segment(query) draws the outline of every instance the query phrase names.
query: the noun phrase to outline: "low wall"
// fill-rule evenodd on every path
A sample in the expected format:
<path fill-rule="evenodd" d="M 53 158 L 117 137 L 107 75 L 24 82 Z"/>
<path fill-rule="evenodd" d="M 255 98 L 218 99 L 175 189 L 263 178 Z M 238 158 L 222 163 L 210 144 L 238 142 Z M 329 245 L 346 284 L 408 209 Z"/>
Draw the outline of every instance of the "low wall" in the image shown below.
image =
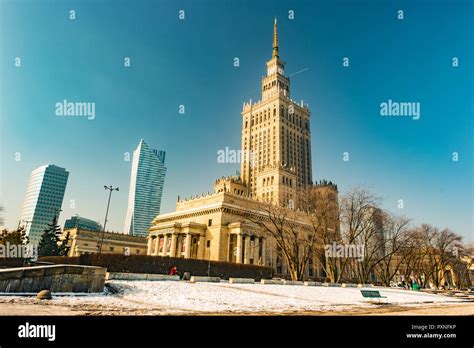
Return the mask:
<path fill-rule="evenodd" d="M 4 292 L 13 293 L 17 292 L 26 293 L 35 293 L 47 289 L 53 292 L 70 292 L 93 293 L 103 292 L 104 288 L 106 269 L 100 267 L 72 265 L 50 265 L 48 266 L 41 266 L 14 268 L 0 270 L 0 292 Z"/>
<path fill-rule="evenodd" d="M 197 276 L 192 276 L 190 280 L 191 283 L 202 282 L 220 282 L 220 278 L 219 277 L 215 277 Z"/>
<path fill-rule="evenodd" d="M 198 259 L 174 258 L 170 257 L 143 255 L 133 255 L 127 256 L 119 254 L 86 254 L 79 257 L 63 257 L 59 256 L 41 257 L 40 261 L 58 264 L 67 264 L 71 263 L 83 265 L 105 267 L 110 272 L 135 273 L 168 274 L 172 267 L 176 267 L 178 275 L 182 278 L 186 272 L 192 276 L 207 276 L 218 277 L 222 279 L 235 278 L 251 278 L 259 281 L 263 278 L 272 278 L 274 268 L 262 266 L 219 261 L 213 261 Z"/>
<path fill-rule="evenodd" d="M 21 258 L 0 258 L 0 269 L 16 267 L 22 267 L 24 264 L 25 259 Z"/>
<path fill-rule="evenodd" d="M 179 275 L 166 275 L 158 274 L 136 273 L 131 273 L 111 272 L 107 272 L 106 277 L 107 280 L 135 280 L 164 281 L 179 281 L 180 279 Z"/>

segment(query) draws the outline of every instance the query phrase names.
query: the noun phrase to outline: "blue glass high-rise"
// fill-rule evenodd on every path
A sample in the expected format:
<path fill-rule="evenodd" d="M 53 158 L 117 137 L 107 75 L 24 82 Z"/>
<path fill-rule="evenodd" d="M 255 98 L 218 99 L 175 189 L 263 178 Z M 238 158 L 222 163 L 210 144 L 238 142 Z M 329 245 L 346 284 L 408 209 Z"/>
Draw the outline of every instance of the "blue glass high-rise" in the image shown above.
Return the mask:
<path fill-rule="evenodd" d="M 48 224 L 51 224 L 54 216 L 59 217 L 69 174 L 65 169 L 54 165 L 44 165 L 32 171 L 24 201 L 20 218 L 20 224 L 24 226 L 26 230 L 26 234 L 29 238 L 30 243 L 34 244 L 38 244 Z"/>
<path fill-rule="evenodd" d="M 165 152 L 150 148 L 142 139 L 134 152 L 132 166 L 128 206 L 124 229 L 124 233 L 141 236 L 147 236 L 152 220 L 159 214 L 166 171 L 165 162 Z"/>

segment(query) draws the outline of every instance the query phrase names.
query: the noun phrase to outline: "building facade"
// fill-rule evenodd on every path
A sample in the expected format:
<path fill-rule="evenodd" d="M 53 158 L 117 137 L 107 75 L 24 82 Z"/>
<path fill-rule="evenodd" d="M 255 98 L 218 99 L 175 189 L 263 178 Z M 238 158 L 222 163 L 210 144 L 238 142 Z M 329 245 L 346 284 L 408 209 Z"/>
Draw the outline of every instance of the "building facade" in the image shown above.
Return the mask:
<path fill-rule="evenodd" d="M 117 254 L 142 255 L 146 255 L 147 251 L 147 237 L 133 236 L 126 234 L 99 231 L 74 227 L 66 229 L 62 232 L 62 238 L 68 237 L 68 246 L 70 247 L 68 256 L 79 256 L 85 254 L 89 254 L 98 253 L 102 242 L 101 253 L 108 254 Z"/>
<path fill-rule="evenodd" d="M 102 227 L 99 223 L 93 220 L 89 219 L 79 216 L 74 216 L 66 220 L 64 224 L 64 230 L 69 229 L 75 228 L 75 227 L 87 230 L 94 231 L 101 231 Z"/>
<path fill-rule="evenodd" d="M 124 232 L 128 234 L 146 237 L 152 221 L 160 212 L 160 208 L 166 172 L 165 161 L 165 152 L 150 148 L 142 139 L 134 152 L 133 157 L 127 213 L 125 223 Z"/>
<path fill-rule="evenodd" d="M 285 74 L 285 62 L 280 59 L 277 30 L 277 24 L 275 18 L 274 28 L 272 58 L 266 63 L 267 69 L 267 75 L 261 78 L 261 101 L 244 103 L 242 113 L 242 153 L 246 155 L 241 163 L 241 179 L 250 196 L 266 201 L 287 203 L 293 200 L 296 189 L 312 184 L 311 138 L 310 127 L 310 112 L 308 106 L 301 102 L 297 103 L 290 98 L 290 80 Z"/>
<path fill-rule="evenodd" d="M 241 180 L 238 176 L 216 179 L 213 192 L 183 199 L 178 198 L 175 212 L 160 215 L 155 218 L 148 237 L 147 255 L 191 258 L 269 266 L 274 268 L 277 275 L 285 276 L 289 273 L 284 259 L 279 253 L 273 239 L 258 226 L 249 219 L 249 213 L 255 215 L 261 207 L 262 202 L 246 194 L 241 192 Z M 319 263 L 317 255 L 313 255 L 310 259 L 306 269 L 306 277 L 326 277 L 323 269 Z M 321 195 L 331 195 L 334 204 L 333 209 L 335 213 L 337 209 L 338 193 L 334 185 L 321 185 L 316 188 Z M 302 214 L 300 221 L 301 225 L 305 224 L 305 218 Z"/>
<path fill-rule="evenodd" d="M 153 221 L 148 238 L 148 254 L 153 255 L 203 259 L 269 266 L 274 267 L 277 274 L 288 274 L 287 269 L 273 239 L 248 218 L 260 214 L 263 202 L 291 206 L 298 188 L 303 188 L 312 184 L 311 139 L 309 124 L 310 112 L 308 106 L 303 103 L 296 103 L 290 97 L 290 79 L 284 75 L 285 63 L 280 59 L 277 32 L 276 20 L 274 25 L 272 58 L 267 62 L 267 74 L 262 79 L 262 100 L 255 103 L 244 103 L 242 114 L 242 155 L 240 175 L 220 178 L 215 181 L 213 192 L 182 199 L 178 196 L 175 212 L 159 215 Z M 315 257 L 310 260 L 306 276 L 320 277 L 325 276 Z M 337 209 L 337 187 L 332 184 L 317 186 L 321 194 L 333 197 Z M 305 225 L 304 216 L 297 222 Z"/>
<path fill-rule="evenodd" d="M 54 216 L 59 217 L 69 174 L 65 169 L 54 165 L 44 165 L 32 171 L 30 178 L 21 212 L 19 224 L 25 227 L 26 234 L 29 238 L 30 243 L 34 244 L 38 244 L 44 231 L 48 224 L 52 222 Z"/>

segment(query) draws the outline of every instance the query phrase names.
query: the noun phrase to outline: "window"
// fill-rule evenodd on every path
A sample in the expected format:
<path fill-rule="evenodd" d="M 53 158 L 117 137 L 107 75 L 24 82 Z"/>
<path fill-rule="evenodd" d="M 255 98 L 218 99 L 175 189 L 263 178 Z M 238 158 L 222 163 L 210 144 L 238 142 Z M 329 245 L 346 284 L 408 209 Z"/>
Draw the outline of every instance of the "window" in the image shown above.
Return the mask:
<path fill-rule="evenodd" d="M 207 242 L 207 248 L 210 248 L 211 242 L 209 239 Z"/>
<path fill-rule="evenodd" d="M 209 219 L 208 222 L 208 226 L 212 226 L 212 219 Z"/>

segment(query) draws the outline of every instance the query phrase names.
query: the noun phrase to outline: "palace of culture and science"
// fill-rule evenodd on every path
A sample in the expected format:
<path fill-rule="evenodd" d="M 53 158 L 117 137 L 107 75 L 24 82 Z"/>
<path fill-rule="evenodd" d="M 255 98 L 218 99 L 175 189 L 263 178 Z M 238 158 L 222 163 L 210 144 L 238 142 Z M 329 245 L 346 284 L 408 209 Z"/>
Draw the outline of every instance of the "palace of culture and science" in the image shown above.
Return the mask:
<path fill-rule="evenodd" d="M 277 254 L 269 236 L 263 234 L 255 224 L 246 219 L 249 211 L 256 211 L 261 202 L 268 202 L 291 205 L 297 189 L 312 184 L 310 111 L 307 105 L 293 101 L 290 97 L 290 80 L 285 74 L 285 62 L 280 59 L 277 29 L 276 19 L 274 24 L 272 57 L 267 63 L 267 74 L 262 79 L 262 101 L 244 103 L 242 113 L 242 157 L 240 175 L 221 178 L 215 181 L 213 193 L 196 196 L 190 199 L 178 199 L 175 212 L 159 215 L 153 220 L 148 239 L 148 255 L 180 257 L 272 266 L 278 275 L 286 273 L 283 261 Z M 333 184 L 317 186 L 321 191 L 334 193 L 337 201 L 337 189 Z M 314 261 L 314 267 L 308 267 L 308 276 L 319 276 L 321 271 Z"/>

